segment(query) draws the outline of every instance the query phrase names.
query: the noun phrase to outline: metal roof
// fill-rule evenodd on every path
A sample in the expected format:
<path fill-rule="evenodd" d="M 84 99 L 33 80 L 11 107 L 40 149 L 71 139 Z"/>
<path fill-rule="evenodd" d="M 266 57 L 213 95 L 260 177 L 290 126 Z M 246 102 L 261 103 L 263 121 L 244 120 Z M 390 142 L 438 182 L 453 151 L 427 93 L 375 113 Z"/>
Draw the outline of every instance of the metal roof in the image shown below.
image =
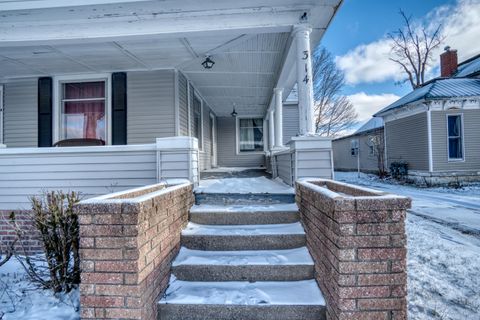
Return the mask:
<path fill-rule="evenodd" d="M 396 109 L 413 102 L 420 100 L 430 100 L 450 98 L 476 96 L 480 96 L 480 79 L 468 78 L 439 78 L 432 81 L 424 86 L 413 91 L 373 115 L 375 116 L 379 116 L 391 110 Z"/>
<path fill-rule="evenodd" d="M 452 76 L 456 77 L 467 77 L 473 74 L 480 72 L 480 55 L 478 55 L 474 57 L 459 64 L 457 72 Z"/>
<path fill-rule="evenodd" d="M 373 117 L 370 119 L 357 130 L 354 134 L 356 134 L 372 130 L 379 128 L 382 128 L 384 125 L 383 118 Z"/>

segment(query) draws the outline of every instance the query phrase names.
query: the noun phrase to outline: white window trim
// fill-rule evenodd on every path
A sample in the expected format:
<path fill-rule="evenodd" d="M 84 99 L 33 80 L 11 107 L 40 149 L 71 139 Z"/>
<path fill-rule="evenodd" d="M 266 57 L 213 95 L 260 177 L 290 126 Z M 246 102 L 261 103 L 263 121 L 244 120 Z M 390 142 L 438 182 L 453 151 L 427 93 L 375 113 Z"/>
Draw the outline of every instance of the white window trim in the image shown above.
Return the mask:
<path fill-rule="evenodd" d="M 239 125 L 240 119 L 251 119 L 255 118 L 262 119 L 263 138 L 263 142 L 265 146 L 265 122 L 263 121 L 264 117 L 260 115 L 253 115 L 251 116 L 237 116 L 235 120 L 236 124 L 236 129 L 235 131 L 236 135 L 235 139 L 236 143 L 236 155 L 260 154 L 265 154 L 264 150 L 260 151 L 240 151 L 240 147 L 239 138 L 240 135 L 239 130 L 240 129 Z"/>
<path fill-rule="evenodd" d="M 200 152 L 204 153 L 204 128 L 203 123 L 204 119 L 203 112 L 204 103 L 202 98 L 195 88 L 193 88 L 194 90 L 194 98 L 197 98 L 200 102 L 200 136 L 201 138 L 198 145 L 199 149 Z M 193 109 L 193 105 L 194 107 L 193 100 L 191 104 L 192 110 L 192 122 L 193 120 L 193 113 L 194 115 Z"/>
<path fill-rule="evenodd" d="M 350 145 L 349 152 L 351 156 L 352 157 L 357 158 L 359 153 L 360 143 L 360 142 L 359 138 L 353 138 L 355 139 L 350 139 Z M 352 149 L 356 149 L 356 154 L 352 154 Z M 355 140 L 356 142 L 356 147 L 353 147 L 352 144 Z"/>
<path fill-rule="evenodd" d="M 112 116 L 112 102 L 111 73 L 105 73 L 103 74 L 93 74 L 73 75 L 57 76 L 53 77 L 53 95 L 52 99 L 53 107 L 52 113 L 53 119 L 53 127 L 52 129 L 53 143 L 59 142 L 60 138 L 61 112 L 61 84 L 71 82 L 81 82 L 102 81 L 106 81 L 106 94 L 105 98 L 106 104 L 105 103 L 106 111 L 106 126 L 107 128 L 105 145 L 110 145 L 112 140 L 112 124 L 111 120 Z"/>
<path fill-rule="evenodd" d="M 3 145 L 4 143 L 4 86 L 2 85 L 0 85 L 0 145 Z"/>
<path fill-rule="evenodd" d="M 465 149 L 464 128 L 464 120 L 463 113 L 447 113 L 446 116 L 446 126 L 447 146 L 447 156 L 448 162 L 465 162 L 466 155 L 465 153 Z M 460 139 L 461 137 L 462 153 L 462 158 L 450 158 L 449 141 L 448 122 L 448 118 L 451 116 L 460 116 L 461 124 L 461 134 Z"/>

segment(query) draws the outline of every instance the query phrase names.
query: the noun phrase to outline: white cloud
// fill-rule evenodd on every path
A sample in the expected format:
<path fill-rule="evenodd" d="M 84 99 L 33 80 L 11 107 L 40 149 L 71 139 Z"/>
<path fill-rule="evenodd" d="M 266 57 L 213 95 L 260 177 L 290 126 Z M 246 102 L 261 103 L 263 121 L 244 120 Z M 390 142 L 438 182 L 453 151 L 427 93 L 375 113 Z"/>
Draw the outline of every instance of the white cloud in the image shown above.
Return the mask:
<path fill-rule="evenodd" d="M 434 28 L 440 24 L 442 25 L 442 33 L 445 37 L 444 44 L 458 50 L 459 60 L 461 61 L 479 53 L 478 41 L 480 33 L 480 1 L 476 0 L 459 0 L 455 5 L 447 6 L 440 6 L 431 11 L 424 19 L 428 28 Z M 366 44 L 360 45 L 346 53 L 345 55 L 336 57 L 336 63 L 345 73 L 347 83 L 351 84 L 380 82 L 388 80 L 397 81 L 403 77 L 400 67 L 393 62 L 389 60 L 391 40 L 385 37 L 373 42 Z M 433 62 L 428 71 L 428 76 L 433 77 L 438 76 L 438 70 L 439 56 L 443 49 L 443 45 L 433 53 Z"/>
<path fill-rule="evenodd" d="M 376 112 L 392 103 L 400 98 L 400 97 L 394 94 L 387 93 L 381 94 L 377 94 L 369 95 L 364 92 L 360 92 L 347 96 L 347 97 L 354 106 L 358 114 L 358 121 L 363 122 L 369 119 Z"/>
<path fill-rule="evenodd" d="M 391 40 L 387 39 L 381 39 L 381 40 L 364 45 L 358 46 L 343 56 L 336 57 L 336 63 L 339 68 L 345 72 L 345 78 L 348 84 L 353 84 L 365 82 L 380 82 L 390 78 L 398 77 L 401 71 L 399 67 L 394 62 L 389 59 L 391 44 Z"/>

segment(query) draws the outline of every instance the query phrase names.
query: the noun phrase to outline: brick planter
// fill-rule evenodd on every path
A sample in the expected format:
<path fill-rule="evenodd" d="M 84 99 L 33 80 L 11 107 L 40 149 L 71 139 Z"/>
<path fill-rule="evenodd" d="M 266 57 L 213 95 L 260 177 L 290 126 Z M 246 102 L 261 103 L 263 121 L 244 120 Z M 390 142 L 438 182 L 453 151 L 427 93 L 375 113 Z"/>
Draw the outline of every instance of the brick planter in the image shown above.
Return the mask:
<path fill-rule="evenodd" d="M 180 232 L 187 222 L 189 210 L 194 201 L 191 183 L 186 183 L 167 187 L 161 184 L 141 188 L 82 201 L 76 208 L 80 222 L 80 250 L 82 271 L 80 291 L 81 301 L 81 319 L 133 319 L 152 320 L 157 318 L 157 301 L 168 285 L 171 262 L 178 252 L 180 240 Z"/>
<path fill-rule="evenodd" d="M 325 296 L 327 303 L 327 319 L 407 319 L 407 294 L 405 217 L 407 209 L 411 207 L 411 199 L 329 180 L 313 179 L 296 182 L 296 199 L 307 235 L 307 244 L 315 262 L 316 278 Z"/>

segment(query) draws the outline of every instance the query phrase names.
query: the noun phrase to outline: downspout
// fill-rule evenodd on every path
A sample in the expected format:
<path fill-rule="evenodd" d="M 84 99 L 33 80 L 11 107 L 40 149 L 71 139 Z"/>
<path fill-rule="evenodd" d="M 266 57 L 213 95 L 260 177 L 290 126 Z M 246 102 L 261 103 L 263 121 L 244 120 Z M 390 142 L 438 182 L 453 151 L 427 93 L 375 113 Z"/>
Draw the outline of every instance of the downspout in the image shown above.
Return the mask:
<path fill-rule="evenodd" d="M 424 104 L 427 108 L 427 118 L 428 146 L 428 157 L 429 173 L 433 172 L 433 160 L 432 141 L 432 135 L 431 116 L 431 110 L 429 105 L 428 104 Z"/>

